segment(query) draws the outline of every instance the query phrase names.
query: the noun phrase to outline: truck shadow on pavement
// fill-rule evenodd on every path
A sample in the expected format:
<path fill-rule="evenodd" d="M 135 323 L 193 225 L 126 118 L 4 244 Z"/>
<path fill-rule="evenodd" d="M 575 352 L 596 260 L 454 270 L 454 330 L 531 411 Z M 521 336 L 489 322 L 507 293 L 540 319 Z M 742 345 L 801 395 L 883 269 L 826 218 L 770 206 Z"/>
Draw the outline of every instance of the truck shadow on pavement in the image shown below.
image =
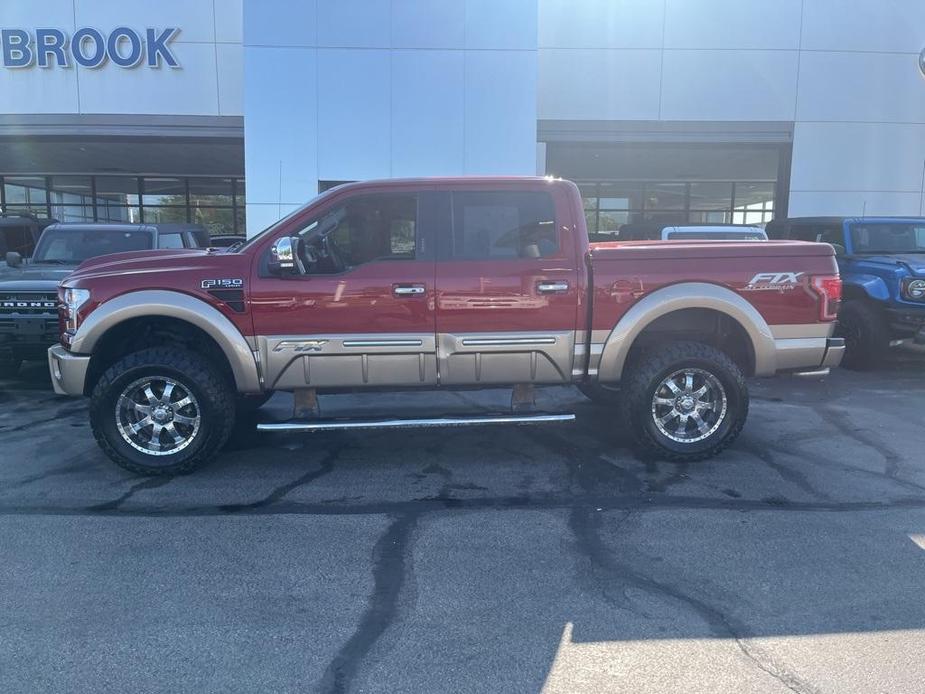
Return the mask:
<path fill-rule="evenodd" d="M 925 603 L 920 599 L 925 562 L 925 467 L 922 444 L 925 359 L 903 355 L 877 373 L 836 372 L 826 379 L 754 381 L 751 418 L 740 441 L 716 459 L 688 466 L 635 458 L 613 412 L 595 408 L 570 388 L 546 393 L 547 404 L 573 407 L 580 419 L 572 425 L 297 435 L 241 433 L 215 464 L 190 477 L 136 478 L 122 472 L 100 454 L 84 422 L 84 404 L 51 396 L 31 370 L 0 396 L 0 404 L 14 411 L 0 419 L 0 519 L 27 516 L 144 524 L 147 552 L 133 560 L 168 583 L 179 579 L 152 566 L 162 555 L 219 545 L 204 573 L 218 590 L 237 591 L 241 604 L 265 599 L 247 573 L 263 571 L 241 555 L 261 556 L 266 542 L 290 548 L 292 527 L 326 562 L 305 559 L 273 589 L 306 599 L 281 618 L 302 626 L 306 641 L 324 623 L 329 635 L 313 659 L 283 658 L 287 683 L 318 691 L 434 691 L 434 682 L 455 691 L 612 690 L 659 682 L 664 689 L 693 689 L 691 677 L 703 678 L 703 691 L 779 688 L 802 692 L 856 688 L 852 672 L 868 672 L 891 691 L 914 691 L 925 676 L 918 654 L 925 645 Z M 489 406 L 504 394 L 446 395 L 428 407 Z M 170 615 L 164 628 L 179 628 L 202 613 L 179 593 L 175 612 L 153 597 Z M 208 523 L 234 520 L 277 530 L 224 534 Z M 366 558 L 354 566 L 337 561 L 347 535 Z M 45 556 L 25 563 L 40 582 L 51 569 Z M 113 555 L 132 546 L 132 537 L 105 535 Z M 322 399 L 332 412 L 358 404 L 345 395 Z M 390 409 L 398 396 L 376 396 L 362 406 Z M 22 617 L 36 606 L 25 598 L 12 614 Z M 89 534 L 79 541 L 91 549 L 97 541 Z M 230 664 L 227 678 L 246 676 Z M 297 586 L 312 583 L 310 600 Z M 149 660 L 150 668 L 166 670 L 166 663 Z M 348 615 L 331 623 L 334 608 Z M 710 682 L 718 667 L 727 679 Z M 284 396 L 269 406 L 287 407 Z"/>

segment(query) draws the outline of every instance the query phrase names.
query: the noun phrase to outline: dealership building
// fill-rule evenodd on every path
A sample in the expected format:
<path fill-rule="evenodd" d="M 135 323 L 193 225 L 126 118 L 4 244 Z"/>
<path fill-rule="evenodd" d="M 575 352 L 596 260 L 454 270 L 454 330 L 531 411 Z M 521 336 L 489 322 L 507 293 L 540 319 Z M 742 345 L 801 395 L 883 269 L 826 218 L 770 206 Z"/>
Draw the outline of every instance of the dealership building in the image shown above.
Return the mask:
<path fill-rule="evenodd" d="M 918 0 L 542 0 L 160 0 L 156 4 L 137 0 L 8 0 L 0 4 L 0 205 L 5 213 L 28 212 L 65 221 L 191 221 L 205 224 L 215 233 L 254 233 L 320 192 L 343 181 L 394 177 L 491 174 L 563 176 L 580 184 L 591 231 L 607 235 L 629 221 L 762 223 L 780 215 L 922 214 L 925 179 L 925 2 Z"/>

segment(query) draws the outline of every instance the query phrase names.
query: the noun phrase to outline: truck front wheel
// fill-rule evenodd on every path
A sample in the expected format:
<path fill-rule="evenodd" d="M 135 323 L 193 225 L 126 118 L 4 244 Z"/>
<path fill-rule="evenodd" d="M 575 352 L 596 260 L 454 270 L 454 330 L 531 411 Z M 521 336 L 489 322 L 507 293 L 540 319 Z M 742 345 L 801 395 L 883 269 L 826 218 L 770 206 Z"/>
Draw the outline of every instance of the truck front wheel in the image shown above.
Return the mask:
<path fill-rule="evenodd" d="M 730 445 L 741 432 L 747 417 L 749 401 L 747 387 L 741 370 L 726 354 L 708 345 L 695 342 L 677 342 L 648 352 L 636 359 L 628 366 L 624 384 L 623 417 L 638 445 L 645 453 L 675 462 L 694 462 L 712 457 Z"/>
<path fill-rule="evenodd" d="M 206 463 L 218 452 L 229 436 L 235 420 L 235 393 L 227 379 L 199 354 L 185 350 L 162 347 L 155 347 L 127 355 L 110 366 L 98 380 L 91 395 L 90 414 L 94 436 L 103 450 L 115 463 L 130 471 L 147 475 L 172 475 L 189 473 Z"/>

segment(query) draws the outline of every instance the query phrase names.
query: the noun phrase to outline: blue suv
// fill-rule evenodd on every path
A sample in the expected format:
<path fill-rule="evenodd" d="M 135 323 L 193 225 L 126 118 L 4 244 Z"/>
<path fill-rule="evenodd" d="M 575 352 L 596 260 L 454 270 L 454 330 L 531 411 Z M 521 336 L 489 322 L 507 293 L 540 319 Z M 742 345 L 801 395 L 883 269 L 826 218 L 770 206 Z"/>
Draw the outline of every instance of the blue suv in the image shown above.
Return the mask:
<path fill-rule="evenodd" d="M 843 283 L 843 302 L 839 312 L 837 334 L 845 338 L 847 350 L 842 365 L 856 369 L 873 367 L 884 357 L 889 347 L 909 338 L 925 345 L 925 218 L 877 217 L 806 217 L 775 220 L 769 223 L 766 230 L 770 238 L 828 242 L 834 246 Z"/>

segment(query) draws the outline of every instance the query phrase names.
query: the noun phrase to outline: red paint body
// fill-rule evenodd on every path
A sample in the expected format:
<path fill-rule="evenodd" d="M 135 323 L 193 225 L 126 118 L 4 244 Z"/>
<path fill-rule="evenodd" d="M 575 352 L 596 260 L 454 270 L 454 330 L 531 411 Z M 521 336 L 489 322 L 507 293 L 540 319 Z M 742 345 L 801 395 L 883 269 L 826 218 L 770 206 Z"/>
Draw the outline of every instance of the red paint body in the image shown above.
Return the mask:
<path fill-rule="evenodd" d="M 202 299 L 226 315 L 244 336 L 334 333 L 445 333 L 563 330 L 610 330 L 634 303 L 659 288 L 682 282 L 709 282 L 732 289 L 756 307 L 769 325 L 820 323 L 819 298 L 810 285 L 812 275 L 838 275 L 833 250 L 830 245 L 795 242 L 711 242 L 707 241 L 623 242 L 589 244 L 579 191 L 571 182 L 542 179 L 463 178 L 386 181 L 348 185 L 329 191 L 233 253 L 200 250 L 152 251 L 105 256 L 85 262 L 62 286 L 91 289 L 91 300 L 81 309 L 82 319 L 99 304 L 127 292 L 149 289 L 177 291 Z M 472 191 L 546 191 L 553 197 L 561 247 L 556 257 L 488 260 L 421 260 L 372 262 L 339 274 L 277 278 L 266 273 L 266 260 L 274 240 L 291 234 L 350 196 L 375 192 Z M 244 279 L 245 312 L 235 312 L 200 286 L 203 279 L 236 278 Z M 800 272 L 799 283 L 786 291 L 757 291 L 744 289 L 758 273 Z M 568 290 L 560 294 L 541 294 L 535 287 L 540 280 L 568 281 Z M 392 291 L 395 284 L 423 285 L 424 295 L 397 298 Z M 434 228 L 422 230 L 431 244 L 446 230 Z M 588 326 L 587 301 L 593 291 L 593 316 Z M 589 263 L 593 270 L 593 288 L 589 286 Z"/>

